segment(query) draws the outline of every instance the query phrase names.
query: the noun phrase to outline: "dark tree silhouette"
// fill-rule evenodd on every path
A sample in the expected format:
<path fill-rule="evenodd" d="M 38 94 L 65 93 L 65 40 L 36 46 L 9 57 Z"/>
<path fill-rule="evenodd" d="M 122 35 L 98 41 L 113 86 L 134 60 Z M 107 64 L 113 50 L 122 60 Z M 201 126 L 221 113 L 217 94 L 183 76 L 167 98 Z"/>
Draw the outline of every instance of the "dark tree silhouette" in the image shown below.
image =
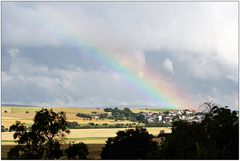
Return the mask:
<path fill-rule="evenodd" d="M 66 153 L 68 159 L 73 159 L 77 160 L 82 159 L 87 159 L 88 153 L 88 149 L 86 145 L 87 144 L 81 143 L 77 143 L 79 144 L 74 144 L 69 146 L 69 148 L 65 150 L 65 154 Z"/>
<path fill-rule="evenodd" d="M 125 131 L 121 131 L 117 132 L 117 136 L 113 138 L 108 138 L 108 139 L 105 146 L 102 151 L 101 155 L 102 159 L 146 159 L 150 156 L 151 152 L 155 151 L 157 148 L 157 142 L 153 141 L 153 136 L 148 133 L 146 129 L 138 127 L 135 128 L 137 129 L 129 129 Z"/>
<path fill-rule="evenodd" d="M 60 143 L 65 136 L 70 132 L 67 126 L 68 124 L 66 120 L 66 114 L 63 112 L 55 113 L 51 108 L 50 110 L 46 109 L 41 110 L 36 112 L 36 114 L 34 118 L 34 122 L 29 131 L 27 131 L 27 127 L 22 123 L 18 121 L 10 127 L 10 131 L 15 131 L 13 136 L 15 141 L 18 145 L 11 149 L 8 155 L 8 159 L 58 159 L 64 155 L 63 150 L 60 149 Z"/>
<path fill-rule="evenodd" d="M 27 127 L 22 123 L 20 121 L 16 121 L 16 123 L 10 127 L 9 131 L 15 131 L 15 134 L 14 132 L 13 137 L 15 141 L 18 145 L 16 146 L 12 149 L 10 151 L 8 154 L 8 159 L 17 159 L 15 158 L 22 159 L 38 159 L 41 152 L 41 148 L 40 150 L 38 146 L 38 141 L 39 139 L 36 133 L 35 133 L 31 131 L 27 132 Z"/>
<path fill-rule="evenodd" d="M 60 146 L 59 141 L 60 140 L 66 136 L 66 134 L 70 133 L 69 129 L 67 127 L 68 124 L 66 120 L 66 114 L 63 112 L 55 113 L 51 108 L 50 110 L 46 109 L 41 109 L 43 110 L 38 111 L 35 116 L 34 119 L 34 123 L 32 126 L 32 132 L 36 133 L 39 139 L 38 141 L 40 145 L 46 145 L 45 150 L 45 155 L 46 159 L 57 159 L 61 156 L 63 152 L 60 150 Z"/>
<path fill-rule="evenodd" d="M 172 133 L 166 136 L 163 144 L 159 147 L 158 153 L 153 153 L 157 156 L 152 156 L 152 158 L 159 159 L 238 159 L 239 155 L 239 123 L 237 113 L 236 111 L 232 111 L 226 107 L 222 107 L 214 106 L 212 107 L 208 106 L 208 111 L 205 115 L 204 119 L 199 123 L 195 122 L 191 123 L 184 121 L 177 121 L 173 123 L 172 129 Z"/>

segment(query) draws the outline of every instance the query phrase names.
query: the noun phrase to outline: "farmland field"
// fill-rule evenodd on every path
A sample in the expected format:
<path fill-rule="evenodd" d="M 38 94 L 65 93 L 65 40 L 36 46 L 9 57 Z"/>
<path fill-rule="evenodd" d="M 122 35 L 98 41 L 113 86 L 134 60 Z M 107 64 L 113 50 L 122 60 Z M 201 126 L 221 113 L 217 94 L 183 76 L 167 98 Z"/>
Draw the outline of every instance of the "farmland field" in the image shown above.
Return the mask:
<path fill-rule="evenodd" d="M 103 129 L 105 128 L 102 128 L 98 129 L 73 129 L 69 130 L 71 131 L 69 135 L 65 138 L 67 142 L 71 141 L 79 142 L 79 141 L 83 142 L 87 144 L 104 144 L 108 137 L 112 137 L 116 136 L 116 132 L 117 132 L 120 130 L 125 130 L 125 128 L 111 128 Z M 13 139 L 13 132 L 2 132 L 2 144 L 8 144 L 6 145 L 14 144 Z M 159 134 L 160 130 L 164 130 L 166 133 L 170 133 L 172 129 L 168 128 L 155 127 L 153 128 L 147 128 L 148 132 L 153 135 L 156 136 Z"/>
<path fill-rule="evenodd" d="M 94 159 L 100 159 L 100 154 L 101 150 L 105 143 L 108 137 L 114 137 L 119 130 L 124 130 L 127 128 L 101 128 L 97 129 L 70 129 L 70 134 L 66 136 L 64 140 L 63 145 L 70 142 L 72 143 L 83 142 L 88 145 L 89 151 L 89 158 Z M 1 120 L 3 125 L 8 129 L 16 120 L 23 122 L 27 126 L 31 126 L 36 112 L 42 108 L 38 107 L 2 107 L 2 118 Z M 71 121 L 75 121 L 82 125 L 87 124 L 90 122 L 97 124 L 101 124 L 105 123 L 110 124 L 125 123 L 132 123 L 127 120 L 121 121 L 117 121 L 108 119 L 100 120 L 97 119 L 87 120 L 76 116 L 77 113 L 91 114 L 92 112 L 103 113 L 103 109 L 78 108 L 71 108 L 59 107 L 57 108 L 51 108 L 56 112 L 62 111 L 66 112 L 67 120 L 73 122 Z M 13 132 L 2 132 L 2 158 L 5 158 L 10 148 L 16 145 L 13 140 Z M 164 130 L 166 133 L 170 133 L 172 129 L 168 128 L 155 127 L 153 128 L 147 128 L 148 132 L 156 136 L 159 134 L 160 130 Z M 133 109 L 132 112 L 141 112 L 139 111 L 148 112 L 154 112 L 165 111 L 160 109 L 150 109 L 146 110 L 140 109 Z"/>
<path fill-rule="evenodd" d="M 8 128 L 18 120 L 24 123 L 28 126 L 29 126 L 33 123 L 33 119 L 35 115 L 35 112 L 41 109 L 40 107 L 2 107 L 2 125 Z M 130 121 L 126 120 L 121 121 L 117 121 L 108 119 L 100 120 L 97 119 L 87 120 L 76 116 L 77 113 L 91 114 L 91 112 L 103 113 L 104 111 L 101 109 L 73 108 L 68 108 L 57 107 L 53 108 L 52 107 L 53 111 L 58 112 L 62 111 L 66 112 L 67 120 L 72 122 L 75 121 L 83 125 L 83 124 L 87 124 L 90 122 L 92 122 L 96 124 L 101 124 L 105 123 L 109 124 L 126 123 L 130 123 Z"/>
<path fill-rule="evenodd" d="M 41 107 L 2 107 L 2 125 L 8 128 L 18 120 L 19 121 L 23 122 L 26 126 L 30 126 L 33 122 L 33 119 L 36 111 L 40 111 Z M 125 123 L 123 124 L 130 123 L 131 123 L 131 121 L 125 120 L 121 121 L 117 121 L 108 119 L 100 120 L 97 119 L 87 120 L 76 116 L 77 113 L 91 114 L 91 112 L 104 113 L 103 109 L 91 108 L 73 108 L 59 107 L 55 107 L 54 106 L 53 111 L 58 112 L 62 111 L 66 112 L 67 120 L 72 122 L 75 121 L 82 125 L 86 125 L 90 122 L 92 122 L 96 124 L 101 124 L 105 123 L 110 124 Z M 147 109 L 149 110 L 143 109 L 132 109 L 133 112 L 137 113 L 142 111 L 143 112 L 157 112 L 164 111 L 167 109 Z M 46 108 L 50 109 L 50 106 Z"/>
<path fill-rule="evenodd" d="M 81 141 L 87 144 L 101 144 L 105 143 L 105 142 L 108 137 L 112 137 L 116 135 L 116 132 L 120 130 L 124 130 L 126 128 L 107 128 L 105 129 L 101 128 L 99 129 L 71 129 L 71 133 L 67 136 L 66 140 L 69 142 L 70 141 Z M 2 107 L 2 125 L 8 128 L 18 120 L 19 121 L 23 122 L 26 126 L 30 126 L 32 125 L 34 116 L 36 112 L 37 111 L 41 109 L 41 107 Z M 66 112 L 67 120 L 73 122 L 71 121 L 75 121 L 82 125 L 88 124 L 90 122 L 97 124 L 101 124 L 105 123 L 110 124 L 125 123 L 123 124 L 130 123 L 131 123 L 131 121 L 125 120 L 121 121 L 117 121 L 108 119 L 100 120 L 96 119 L 88 120 L 75 116 L 78 112 L 86 114 L 90 114 L 94 111 L 98 113 L 104 113 L 103 109 L 78 108 L 73 108 L 59 107 L 57 108 L 53 108 L 52 107 L 53 111 L 58 112 L 62 111 Z M 12 133 L 8 132 L 3 132 L 2 135 L 2 144 L 8 145 L 13 144 L 14 144 L 12 138 Z M 156 136 L 162 128 L 168 133 L 172 131 L 170 128 L 163 128 L 158 127 L 156 128 L 147 128 L 149 132 L 150 133 Z M 137 109 L 133 109 L 134 112 L 146 111 L 147 110 Z M 154 110 L 159 111 L 162 109 L 149 109 L 148 112 L 150 111 L 154 112 Z"/>
<path fill-rule="evenodd" d="M 100 159 L 100 154 L 101 150 L 105 143 L 108 137 L 112 137 L 116 136 L 116 132 L 120 130 L 125 130 L 125 128 L 109 128 L 107 129 L 72 129 L 71 128 L 70 133 L 66 138 L 65 144 L 66 143 L 73 142 L 77 143 L 79 142 L 83 142 L 88 145 L 89 153 L 88 157 L 91 159 Z M 16 145 L 13 141 L 13 132 L 2 132 L 2 158 L 6 158 L 7 154 L 7 153 L 10 149 L 12 146 Z M 160 130 L 164 130 L 166 133 L 170 133 L 172 129 L 168 128 L 147 128 L 148 132 L 156 136 L 158 135 Z"/>

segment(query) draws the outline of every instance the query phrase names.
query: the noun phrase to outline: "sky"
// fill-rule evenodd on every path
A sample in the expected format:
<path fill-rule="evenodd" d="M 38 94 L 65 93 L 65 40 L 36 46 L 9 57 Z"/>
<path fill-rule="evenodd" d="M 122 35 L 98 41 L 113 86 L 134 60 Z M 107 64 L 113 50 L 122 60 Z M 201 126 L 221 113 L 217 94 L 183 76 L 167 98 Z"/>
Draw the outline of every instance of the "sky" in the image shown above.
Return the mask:
<path fill-rule="evenodd" d="M 197 108 L 205 101 L 212 101 L 219 105 L 228 106 L 232 109 L 238 109 L 238 2 L 233 2 L 2 2 L 2 104 L 16 104 L 50 106 L 72 106 L 85 107 L 131 105 L 138 105 L 158 107 Z"/>

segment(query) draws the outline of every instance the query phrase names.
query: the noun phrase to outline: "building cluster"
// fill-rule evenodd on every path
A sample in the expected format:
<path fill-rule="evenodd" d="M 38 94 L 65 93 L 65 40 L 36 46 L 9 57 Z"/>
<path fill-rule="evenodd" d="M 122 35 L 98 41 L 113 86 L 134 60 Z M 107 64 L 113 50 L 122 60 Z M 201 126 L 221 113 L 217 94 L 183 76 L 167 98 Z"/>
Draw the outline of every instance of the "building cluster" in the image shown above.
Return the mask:
<path fill-rule="evenodd" d="M 198 112 L 196 112 L 193 110 L 185 109 L 187 110 L 175 110 L 163 112 L 156 113 L 152 112 L 144 112 L 143 114 L 146 120 L 150 123 L 158 122 L 163 123 L 171 124 L 173 121 L 178 120 L 185 120 L 189 122 L 200 122 L 202 120 L 203 116 L 203 114 Z"/>

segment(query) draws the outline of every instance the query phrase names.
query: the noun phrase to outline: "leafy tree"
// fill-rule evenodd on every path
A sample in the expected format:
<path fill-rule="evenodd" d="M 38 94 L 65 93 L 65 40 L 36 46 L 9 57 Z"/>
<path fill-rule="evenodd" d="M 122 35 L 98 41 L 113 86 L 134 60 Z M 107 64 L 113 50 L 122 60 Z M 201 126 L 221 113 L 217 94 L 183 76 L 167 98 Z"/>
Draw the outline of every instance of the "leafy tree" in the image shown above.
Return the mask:
<path fill-rule="evenodd" d="M 67 126 L 66 116 L 64 112 L 54 113 L 51 108 L 50 110 L 46 109 L 41 110 L 36 112 L 36 114 L 34 118 L 34 122 L 29 131 L 27 131 L 27 127 L 22 123 L 18 121 L 10 127 L 10 131 L 15 131 L 13 136 L 15 141 L 18 145 L 14 148 L 8 153 L 8 158 L 11 159 L 17 158 L 20 159 L 59 159 L 63 155 L 63 151 L 60 148 L 60 141 L 70 132 Z"/>
<path fill-rule="evenodd" d="M 17 159 L 15 158 L 22 159 L 40 159 L 40 156 L 42 152 L 40 148 L 39 147 L 38 139 L 39 141 L 37 134 L 31 131 L 27 132 L 27 127 L 22 123 L 20 121 L 16 121 L 16 122 L 14 125 L 10 126 L 9 131 L 15 131 L 15 134 L 14 132 L 13 137 L 15 141 L 18 145 L 9 151 L 8 155 L 8 159 Z"/>
<path fill-rule="evenodd" d="M 79 123 L 75 121 L 71 122 L 68 121 L 67 123 L 67 127 L 71 129 L 75 129 L 80 128 L 80 124 Z"/>
<path fill-rule="evenodd" d="M 92 116 L 87 114 L 79 113 L 77 113 L 76 116 L 84 118 L 88 118 L 86 119 L 91 118 L 92 118 Z"/>
<path fill-rule="evenodd" d="M 124 115 L 128 118 L 132 116 L 133 114 L 133 112 L 128 108 L 124 108 L 123 111 Z"/>
<path fill-rule="evenodd" d="M 157 143 L 151 139 L 153 139 L 153 136 L 148 133 L 146 129 L 138 127 L 135 128 L 137 129 L 129 129 L 125 131 L 121 131 L 117 132 L 117 136 L 113 138 L 108 138 L 108 139 L 105 146 L 102 151 L 101 155 L 102 159 L 147 159 L 150 155 L 151 153 L 157 149 Z"/>
<path fill-rule="evenodd" d="M 135 118 L 137 119 L 135 120 L 141 123 L 145 123 L 146 124 L 148 122 L 145 117 L 142 113 L 137 113 L 139 114 L 136 114 Z"/>
<path fill-rule="evenodd" d="M 156 159 L 238 159 L 239 151 L 239 123 L 237 113 L 236 111 L 232 111 L 226 107 L 210 106 L 207 103 L 208 107 L 208 111 L 205 115 L 204 119 L 199 123 L 193 122 L 181 121 L 181 120 L 173 122 L 172 133 L 166 136 L 163 143 L 160 147 L 156 156 L 152 157 Z"/>
<path fill-rule="evenodd" d="M 111 112 L 112 110 L 112 108 L 104 108 L 104 112 Z"/>
<path fill-rule="evenodd" d="M 5 132 L 9 130 L 6 128 L 5 128 L 2 124 L 1 127 L 1 132 Z"/>
<path fill-rule="evenodd" d="M 68 159 L 74 159 L 78 160 L 81 159 L 87 159 L 88 153 L 88 149 L 86 145 L 87 144 L 81 143 L 77 143 L 79 144 L 75 144 L 68 146 L 70 147 L 66 149 L 65 152 L 67 156 Z"/>
<path fill-rule="evenodd" d="M 108 115 L 107 113 L 102 113 L 100 114 L 99 115 L 99 119 L 105 119 L 109 116 Z"/>
<path fill-rule="evenodd" d="M 91 122 L 87 125 L 94 126 L 95 124 Z"/>

